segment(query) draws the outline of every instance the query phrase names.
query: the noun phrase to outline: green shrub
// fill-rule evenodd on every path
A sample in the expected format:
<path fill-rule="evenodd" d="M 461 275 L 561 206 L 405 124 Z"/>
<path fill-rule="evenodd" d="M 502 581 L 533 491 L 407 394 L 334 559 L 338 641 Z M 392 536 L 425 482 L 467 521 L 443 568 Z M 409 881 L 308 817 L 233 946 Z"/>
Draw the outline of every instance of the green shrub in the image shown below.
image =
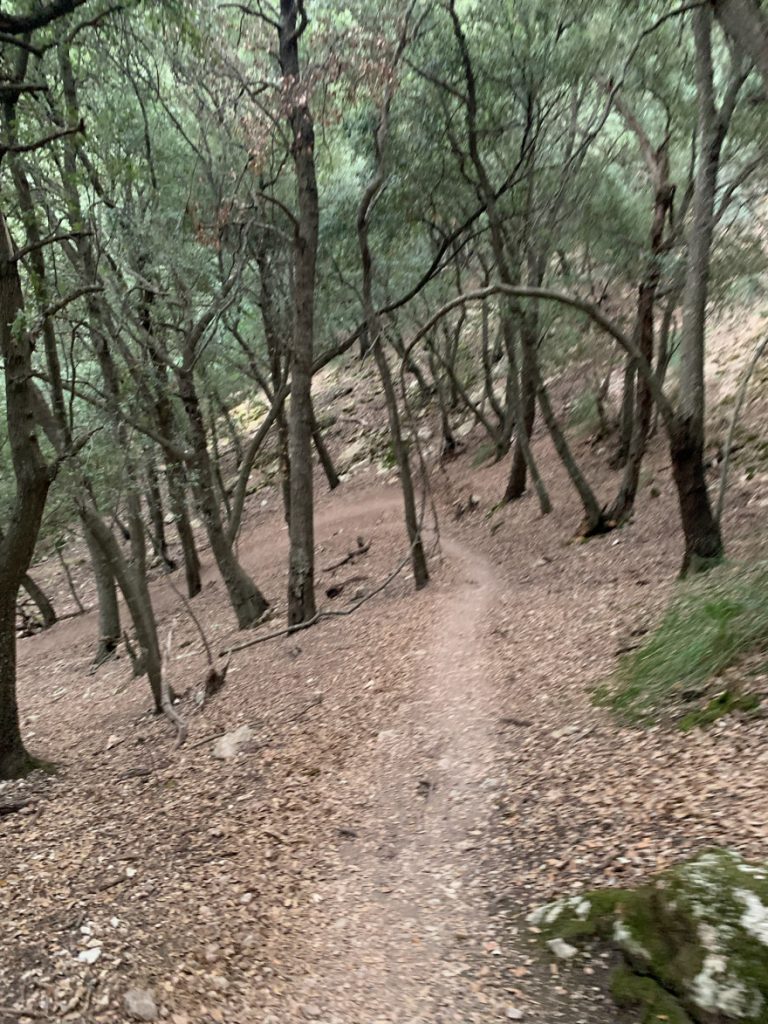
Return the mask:
<path fill-rule="evenodd" d="M 637 721 L 652 720 L 682 701 L 706 695 L 706 685 L 711 679 L 748 656 L 768 650 L 768 562 L 760 562 L 752 566 L 723 566 L 696 580 L 681 583 L 660 624 L 640 648 L 623 658 L 611 684 L 604 688 L 601 700 L 622 716 Z M 703 724 L 730 710 L 746 710 L 755 705 L 742 683 L 734 687 L 719 687 L 723 695 L 705 706 L 698 722 L 689 713 L 684 725 Z"/>

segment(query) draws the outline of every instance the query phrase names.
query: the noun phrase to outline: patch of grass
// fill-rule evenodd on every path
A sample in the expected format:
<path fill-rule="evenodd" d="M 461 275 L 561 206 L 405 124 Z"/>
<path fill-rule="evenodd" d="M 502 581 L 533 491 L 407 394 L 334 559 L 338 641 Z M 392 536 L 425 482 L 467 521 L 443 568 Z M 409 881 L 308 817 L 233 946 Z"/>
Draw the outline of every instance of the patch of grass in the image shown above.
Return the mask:
<path fill-rule="evenodd" d="M 689 731 L 697 727 L 704 727 L 711 724 L 726 715 L 735 711 L 749 712 L 758 709 L 760 702 L 759 697 L 755 694 L 739 695 L 727 689 L 713 698 L 702 708 L 698 708 L 686 714 L 680 721 L 680 728 L 684 731 Z"/>
<path fill-rule="evenodd" d="M 658 627 L 638 650 L 624 657 L 611 684 L 601 689 L 595 699 L 606 704 L 622 717 L 638 722 L 653 721 L 680 702 L 705 693 L 704 684 L 751 654 L 768 652 L 768 562 L 760 562 L 752 566 L 723 566 L 698 579 L 683 581 Z M 729 711 L 753 709 L 755 703 L 741 685 L 729 688 L 728 696 L 699 710 L 697 722 L 689 715 L 683 720 L 687 728 L 710 721 Z"/>

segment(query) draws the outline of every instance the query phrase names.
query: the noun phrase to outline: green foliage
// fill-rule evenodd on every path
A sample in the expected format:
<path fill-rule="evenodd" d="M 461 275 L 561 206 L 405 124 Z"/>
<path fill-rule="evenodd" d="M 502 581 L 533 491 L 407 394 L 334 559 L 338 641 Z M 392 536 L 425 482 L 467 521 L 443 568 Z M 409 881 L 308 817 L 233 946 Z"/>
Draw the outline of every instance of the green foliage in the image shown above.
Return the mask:
<path fill-rule="evenodd" d="M 732 565 L 717 568 L 702 578 L 681 582 L 660 624 L 641 647 L 623 658 L 612 684 L 603 691 L 605 702 L 623 718 L 640 722 L 653 721 L 681 701 L 689 690 L 696 695 L 709 680 L 754 652 L 768 651 L 768 563 L 762 562 L 750 567 Z M 754 706 L 746 693 L 732 693 L 718 698 L 701 712 L 698 720 L 690 715 L 684 719 L 685 727 L 706 723 L 731 710 L 748 710 Z"/>

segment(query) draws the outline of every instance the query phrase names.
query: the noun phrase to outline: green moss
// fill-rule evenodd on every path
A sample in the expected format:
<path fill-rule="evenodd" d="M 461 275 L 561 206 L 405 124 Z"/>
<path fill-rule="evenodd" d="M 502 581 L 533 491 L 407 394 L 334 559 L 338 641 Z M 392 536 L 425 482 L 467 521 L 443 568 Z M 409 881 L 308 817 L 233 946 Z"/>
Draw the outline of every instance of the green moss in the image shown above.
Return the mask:
<path fill-rule="evenodd" d="M 711 724 L 720 718 L 735 711 L 741 711 L 747 713 L 755 710 L 759 707 L 760 699 L 756 694 L 738 695 L 729 690 L 724 692 L 711 699 L 705 707 L 696 709 L 685 715 L 678 724 L 683 731 L 689 731 L 697 727 L 703 727 Z"/>
<path fill-rule="evenodd" d="M 654 1021 L 669 1010 L 660 1004 L 658 988 L 687 1014 L 670 1020 L 692 1020 L 706 1024 L 739 1020 L 745 1024 L 768 1024 L 768 865 L 750 865 L 729 850 L 707 850 L 692 860 L 667 871 L 648 884 L 633 890 L 602 890 L 558 901 L 528 917 L 548 937 L 559 937 L 572 943 L 591 938 L 622 951 L 627 969 L 618 978 L 618 991 L 627 999 L 632 998 L 646 1007 L 646 1021 Z"/>
<path fill-rule="evenodd" d="M 615 970 L 611 979 L 611 994 L 617 1004 L 623 1008 L 642 1008 L 643 1012 L 640 1024 L 658 1024 L 665 1021 L 669 1024 L 691 1024 L 691 1019 L 677 1000 L 659 984 L 650 977 L 637 975 L 627 968 L 621 967 Z"/>

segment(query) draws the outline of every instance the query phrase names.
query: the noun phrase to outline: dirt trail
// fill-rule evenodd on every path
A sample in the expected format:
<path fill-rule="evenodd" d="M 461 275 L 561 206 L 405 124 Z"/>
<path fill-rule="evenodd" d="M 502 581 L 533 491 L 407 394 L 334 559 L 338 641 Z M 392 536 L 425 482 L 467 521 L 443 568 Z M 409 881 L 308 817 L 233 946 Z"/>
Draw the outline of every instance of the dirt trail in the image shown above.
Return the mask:
<path fill-rule="evenodd" d="M 521 1019 L 521 996 L 526 1019 L 566 1017 L 545 968 L 521 939 L 512 949 L 510 932 L 488 912 L 496 895 L 489 886 L 489 862 L 494 860 L 493 818 L 501 786 L 497 746 L 501 671 L 492 633 L 501 584 L 486 558 L 459 541 L 444 537 L 439 600 L 420 631 L 421 643 L 407 652 L 411 662 L 418 666 L 394 716 L 382 723 L 369 758 L 335 783 L 347 789 L 349 803 L 362 807 L 337 873 L 314 895 L 323 912 L 302 933 L 293 954 L 302 971 L 269 1024 L 308 1017 L 330 1024 L 426 1024 Z M 516 988 L 514 969 L 525 963 L 536 965 L 521 971 L 530 976 L 525 995 Z M 603 1019 L 591 1006 L 589 1020 Z"/>
<path fill-rule="evenodd" d="M 0 965 L 0 988 L 11 1003 L 51 1014 L 80 994 L 92 1000 L 93 1024 L 124 1024 L 123 994 L 130 985 L 151 989 L 174 1024 L 459 1024 L 522 1019 L 530 1024 L 614 1024 L 619 1017 L 605 995 L 603 965 L 590 958 L 555 967 L 533 944 L 518 917 L 550 895 L 647 873 L 661 854 L 713 839 L 714 824 L 693 832 L 668 795 L 683 771 L 692 791 L 687 803 L 704 806 L 698 757 L 741 765 L 737 733 L 712 749 L 666 735 L 661 745 L 627 736 L 589 702 L 585 685 L 610 667 L 621 622 L 637 623 L 637 607 L 664 590 L 648 585 L 650 564 L 672 573 L 675 540 L 659 533 L 659 511 L 634 525 L 633 544 L 612 536 L 583 547 L 562 542 L 572 524 L 563 481 L 555 515 L 545 533 L 533 502 L 505 510 L 505 529 L 490 532 L 482 512 L 455 525 L 446 513 L 456 493 L 442 494 L 442 559 L 428 588 L 415 594 L 405 573 L 353 615 L 243 652 L 234 659 L 227 688 L 198 715 L 186 700 L 191 741 L 178 752 L 165 722 L 146 716 L 146 684 L 130 683 L 124 659 L 87 676 L 93 623 L 73 619 L 22 645 L 24 728 L 39 750 L 64 766 L 61 775 L 17 788 L 35 801 L 30 813 L 0 821 L 4 874 L 0 908 L 12 956 Z M 341 494 L 322 496 L 317 515 L 320 603 L 333 609 L 387 576 L 405 547 L 398 490 L 369 478 Z M 286 537 L 280 514 L 259 504 L 241 540 L 241 557 L 282 613 Z M 177 617 L 174 680 L 195 687 L 205 672 L 199 638 L 161 577 L 152 589 L 165 623 Z M 197 607 L 218 650 L 238 639 L 219 580 L 209 567 Z M 254 729 L 254 743 L 226 764 L 211 758 L 211 738 L 246 723 Z M 92 922 L 103 952 L 94 967 L 81 962 L 83 921 Z M 467 474 L 468 485 L 489 508 L 501 481 Z M 366 555 L 336 572 L 326 569 L 355 547 L 358 533 L 372 542 Z M 326 595 L 331 584 L 343 584 L 341 599 Z M 758 814 L 752 799 L 743 814 Z"/>

